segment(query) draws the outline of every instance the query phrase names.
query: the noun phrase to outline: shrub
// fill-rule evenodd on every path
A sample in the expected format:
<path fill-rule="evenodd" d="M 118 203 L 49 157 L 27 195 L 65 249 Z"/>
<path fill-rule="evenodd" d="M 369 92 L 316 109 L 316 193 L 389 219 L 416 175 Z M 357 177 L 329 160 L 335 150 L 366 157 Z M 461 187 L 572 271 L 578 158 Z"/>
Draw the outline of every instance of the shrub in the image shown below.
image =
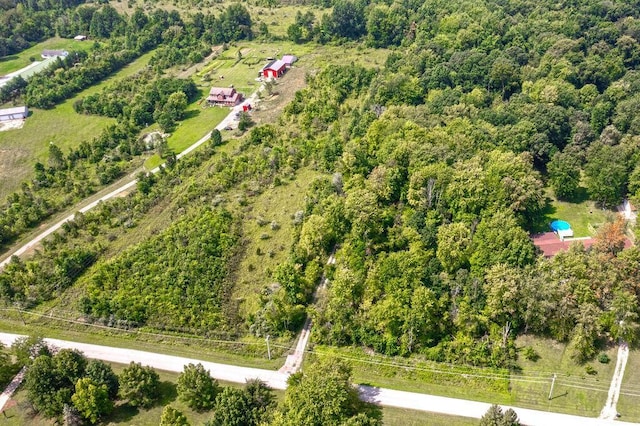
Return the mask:
<path fill-rule="evenodd" d="M 605 353 L 601 353 L 598 357 L 598 361 L 603 364 L 607 364 L 611 361 L 610 360 L 609 356 Z"/>
<path fill-rule="evenodd" d="M 535 362 L 540 359 L 540 355 L 531 347 L 525 347 L 523 353 L 524 357 L 528 360 Z"/>

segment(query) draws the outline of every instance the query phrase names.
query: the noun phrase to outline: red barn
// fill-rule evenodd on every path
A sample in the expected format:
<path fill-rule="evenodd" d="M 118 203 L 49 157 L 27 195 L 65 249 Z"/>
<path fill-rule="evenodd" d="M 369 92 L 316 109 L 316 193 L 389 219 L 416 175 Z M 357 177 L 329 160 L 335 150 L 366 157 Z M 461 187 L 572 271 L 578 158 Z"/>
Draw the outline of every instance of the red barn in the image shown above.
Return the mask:
<path fill-rule="evenodd" d="M 277 78 L 281 76 L 285 73 L 286 69 L 286 63 L 281 60 L 276 60 L 267 64 L 262 70 L 262 76 L 265 78 Z"/>

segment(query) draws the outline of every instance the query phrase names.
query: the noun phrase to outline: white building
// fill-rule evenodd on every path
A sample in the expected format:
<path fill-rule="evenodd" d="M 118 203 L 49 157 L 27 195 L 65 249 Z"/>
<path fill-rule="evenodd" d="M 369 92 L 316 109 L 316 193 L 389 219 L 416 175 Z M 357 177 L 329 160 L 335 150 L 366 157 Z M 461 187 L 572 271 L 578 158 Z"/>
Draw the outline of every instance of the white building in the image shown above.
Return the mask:
<path fill-rule="evenodd" d="M 27 106 L 20 106 L 22 107 L 17 107 L 2 109 L 0 109 L 0 121 L 5 121 L 21 119 L 25 119 L 28 115 L 28 110 Z"/>

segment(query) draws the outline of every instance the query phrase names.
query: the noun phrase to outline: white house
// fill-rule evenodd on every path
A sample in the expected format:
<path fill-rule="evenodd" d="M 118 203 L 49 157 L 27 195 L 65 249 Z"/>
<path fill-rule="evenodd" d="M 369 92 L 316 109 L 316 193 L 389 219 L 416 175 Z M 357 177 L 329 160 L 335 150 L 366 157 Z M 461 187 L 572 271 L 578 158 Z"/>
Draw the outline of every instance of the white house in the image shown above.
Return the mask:
<path fill-rule="evenodd" d="M 45 59 L 49 58 L 58 57 L 65 57 L 69 55 L 69 52 L 65 50 L 43 50 L 41 57 Z"/>

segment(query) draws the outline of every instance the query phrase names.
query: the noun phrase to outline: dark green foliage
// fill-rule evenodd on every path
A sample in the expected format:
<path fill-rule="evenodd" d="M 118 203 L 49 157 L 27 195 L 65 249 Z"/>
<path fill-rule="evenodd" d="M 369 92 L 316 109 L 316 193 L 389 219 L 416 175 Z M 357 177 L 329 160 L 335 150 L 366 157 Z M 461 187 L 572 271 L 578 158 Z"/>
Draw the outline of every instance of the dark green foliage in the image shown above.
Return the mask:
<path fill-rule="evenodd" d="M 246 393 L 243 390 L 229 387 L 225 387 L 222 391 L 216 398 L 213 418 L 205 424 L 208 426 L 242 426 L 249 425 L 248 418 L 249 414 L 248 409 L 248 402 Z"/>
<path fill-rule="evenodd" d="M 479 425 L 482 426 L 519 426 L 520 424 L 517 414 L 511 409 L 509 409 L 503 412 L 501 407 L 497 405 L 492 405 L 481 419 Z"/>
<path fill-rule="evenodd" d="M 580 163 L 578 159 L 569 153 L 563 153 L 557 152 L 548 164 L 549 183 L 554 192 L 559 199 L 566 199 L 570 200 L 575 196 L 579 186 L 580 180 Z"/>
<path fill-rule="evenodd" d="M 25 376 L 25 387 L 29 400 L 36 410 L 51 418 L 61 416 L 66 405 L 71 403 L 72 396 L 76 390 L 76 383 L 84 377 L 87 361 L 81 353 L 75 350 L 63 349 L 53 356 L 46 354 L 37 356 L 30 365 Z M 100 408 L 109 404 L 107 391 L 105 386 L 104 396 L 98 396 Z M 35 347 L 26 341 L 21 346 L 34 348 Z"/>
<path fill-rule="evenodd" d="M 209 143 L 211 147 L 215 147 L 221 145 L 222 141 L 222 136 L 219 130 L 215 129 L 213 129 L 211 133 L 211 135 Z"/>
<path fill-rule="evenodd" d="M 281 411 L 282 416 L 274 423 L 280 425 L 292 425 L 319 426 L 330 425 L 353 424 L 382 425 L 380 412 L 371 411 L 367 412 L 363 403 L 359 400 L 357 392 L 350 382 L 351 370 L 349 366 L 337 359 L 326 359 L 317 361 L 306 367 L 304 372 L 292 375 L 288 381 L 288 385 Z M 353 417 L 360 417 L 369 420 L 366 422 L 356 421 Z"/>
<path fill-rule="evenodd" d="M 222 315 L 223 303 L 228 295 L 229 284 L 227 280 L 228 263 L 232 256 L 237 237 L 232 216 L 227 212 L 214 211 L 203 208 L 179 220 L 159 235 L 133 248 L 111 261 L 99 264 L 91 278 L 84 307 L 86 313 L 96 318 L 106 318 L 110 316 L 137 325 L 145 324 L 168 329 L 180 329 L 189 328 L 197 330 L 225 328 L 228 320 Z"/>
<path fill-rule="evenodd" d="M 184 367 L 183 373 L 178 377 L 177 388 L 179 398 L 187 404 L 191 408 L 197 410 L 207 410 L 212 408 L 216 402 L 216 396 L 219 392 L 217 381 L 211 377 L 210 373 L 200 364 L 195 365 L 191 364 Z"/>
<path fill-rule="evenodd" d="M 115 399 L 118 393 L 119 385 L 118 378 L 109 365 L 99 360 L 90 360 L 86 366 L 85 375 L 87 378 L 91 379 L 94 384 L 99 385 L 105 385 L 110 399 Z"/>
<path fill-rule="evenodd" d="M 213 412 L 213 417 L 205 424 L 208 426 L 256 426 L 267 423 L 276 405 L 275 397 L 271 389 L 258 379 L 254 379 L 247 382 L 243 390 L 229 387 L 224 388 L 221 393 L 217 395 Z"/>
<path fill-rule="evenodd" d="M 238 121 L 238 130 L 242 132 L 246 131 L 247 129 L 253 125 L 253 120 L 252 120 L 250 115 L 246 112 L 241 112 Z"/>
<path fill-rule="evenodd" d="M 122 399 L 127 400 L 128 404 L 135 407 L 147 408 L 153 405 L 159 396 L 159 375 L 149 366 L 144 367 L 139 363 L 131 362 L 122 372 L 119 376 L 119 381 L 120 385 L 119 394 Z"/>

